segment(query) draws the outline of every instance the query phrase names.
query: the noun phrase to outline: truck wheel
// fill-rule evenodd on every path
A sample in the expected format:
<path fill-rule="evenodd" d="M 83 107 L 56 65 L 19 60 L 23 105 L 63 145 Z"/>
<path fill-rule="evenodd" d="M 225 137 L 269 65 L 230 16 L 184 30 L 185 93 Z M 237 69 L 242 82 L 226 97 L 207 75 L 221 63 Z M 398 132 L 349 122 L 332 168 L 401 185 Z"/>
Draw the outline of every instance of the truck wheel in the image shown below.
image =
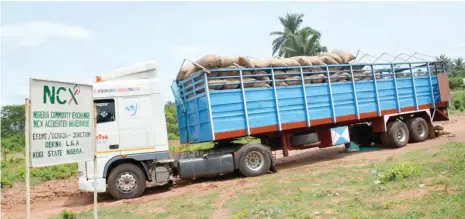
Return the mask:
<path fill-rule="evenodd" d="M 406 123 L 406 124 L 408 128 L 411 141 L 412 142 L 421 142 L 425 141 L 428 137 L 429 130 L 428 129 L 428 125 L 426 121 L 423 118 L 419 117 L 409 119 Z"/>
<path fill-rule="evenodd" d="M 382 136 L 383 144 L 385 147 L 398 148 L 404 147 L 408 142 L 409 140 L 409 131 L 407 126 L 404 122 L 400 121 L 393 121 L 388 123 L 386 132 L 385 132 L 381 134 L 385 136 Z"/>
<path fill-rule="evenodd" d="M 108 186 L 110 194 L 116 199 L 128 199 L 137 197 L 141 196 L 145 189 L 146 185 L 145 175 L 141 169 L 136 165 L 130 163 L 126 163 L 118 166 L 113 169 L 109 175 L 108 180 Z"/>
<path fill-rule="evenodd" d="M 261 145 L 249 145 L 244 151 L 241 156 L 239 160 L 239 170 L 242 175 L 249 177 L 259 176 L 264 174 L 270 169 L 271 163 L 270 157 L 269 157 L 267 151 L 266 153 L 267 148 Z"/>

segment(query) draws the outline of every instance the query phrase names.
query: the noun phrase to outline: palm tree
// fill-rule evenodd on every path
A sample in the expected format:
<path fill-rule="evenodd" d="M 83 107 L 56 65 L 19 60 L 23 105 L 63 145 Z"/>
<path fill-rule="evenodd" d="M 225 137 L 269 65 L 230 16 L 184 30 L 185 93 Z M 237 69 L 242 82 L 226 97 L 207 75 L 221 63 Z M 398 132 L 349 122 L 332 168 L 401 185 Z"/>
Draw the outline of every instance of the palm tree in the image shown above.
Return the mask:
<path fill-rule="evenodd" d="M 440 62 L 444 63 L 445 67 L 447 68 L 451 66 L 451 59 L 445 55 L 443 54 L 442 54 L 438 57 L 436 57 L 436 60 Z"/>
<path fill-rule="evenodd" d="M 452 64 L 454 68 L 458 70 L 459 69 L 463 69 L 465 66 L 463 58 L 460 57 L 458 58 L 454 60 L 453 60 Z"/>
<path fill-rule="evenodd" d="M 321 46 L 320 41 L 321 34 L 319 32 L 315 31 L 310 28 L 305 29 L 300 30 L 295 34 L 289 35 L 287 40 L 285 44 L 281 47 L 280 51 L 282 52 L 284 57 L 301 56 L 313 56 L 318 54 L 322 52 L 327 52 L 327 47 Z"/>
<path fill-rule="evenodd" d="M 304 15 L 303 14 L 287 13 L 285 17 L 279 17 L 280 22 L 284 28 L 284 31 L 275 31 L 270 33 L 270 36 L 277 36 L 272 43 L 273 46 L 272 51 L 272 56 L 279 55 L 277 56 L 289 57 L 288 52 L 289 54 L 290 49 L 297 51 L 302 49 L 294 48 L 294 45 L 300 45 L 294 43 L 300 40 L 296 40 L 305 36 L 313 35 L 318 38 L 314 40 L 314 45 L 321 47 L 319 44 L 319 38 L 322 36 L 319 32 L 309 27 L 305 27 L 299 30 L 300 25 L 302 24 Z M 311 50 L 322 50 L 319 48 L 315 48 Z M 284 47 L 289 48 L 283 50 Z M 302 31 L 304 33 L 298 33 Z"/>

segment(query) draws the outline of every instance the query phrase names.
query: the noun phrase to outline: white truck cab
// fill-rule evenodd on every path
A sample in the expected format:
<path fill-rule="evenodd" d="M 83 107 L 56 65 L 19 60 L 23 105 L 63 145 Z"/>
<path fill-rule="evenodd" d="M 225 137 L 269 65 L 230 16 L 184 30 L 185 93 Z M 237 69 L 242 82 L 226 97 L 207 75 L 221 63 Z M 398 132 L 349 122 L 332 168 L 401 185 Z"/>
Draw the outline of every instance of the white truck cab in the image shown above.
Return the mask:
<path fill-rule="evenodd" d="M 164 110 L 164 100 L 161 94 L 160 82 L 158 75 L 156 63 L 150 61 L 119 69 L 101 76 L 97 76 L 97 82 L 93 85 L 94 99 L 97 111 L 96 144 L 97 168 L 96 176 L 94 176 L 93 161 L 82 162 L 78 164 L 79 178 L 79 188 L 84 191 L 93 191 L 93 185 L 94 177 L 97 178 L 97 192 L 105 192 L 108 177 L 114 168 L 124 163 L 128 166 L 135 165 L 142 169 L 150 167 L 139 161 L 168 158 L 168 143 Z M 115 187 L 122 192 L 132 192 L 139 183 L 131 173 L 121 171 L 116 177 L 119 184 Z M 146 175 L 147 169 L 142 172 Z M 109 189 L 115 186 L 110 185 Z"/>

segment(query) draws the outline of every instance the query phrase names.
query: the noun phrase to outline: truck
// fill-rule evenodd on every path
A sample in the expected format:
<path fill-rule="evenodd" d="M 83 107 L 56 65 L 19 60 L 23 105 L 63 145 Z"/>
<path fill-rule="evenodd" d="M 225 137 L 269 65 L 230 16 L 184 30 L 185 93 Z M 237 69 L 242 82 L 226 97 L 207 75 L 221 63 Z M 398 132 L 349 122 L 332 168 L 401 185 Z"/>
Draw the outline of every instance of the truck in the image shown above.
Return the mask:
<path fill-rule="evenodd" d="M 164 110 L 164 98 L 157 63 L 151 61 L 119 69 L 97 77 L 93 85 L 94 101 L 97 110 L 96 139 L 96 174 L 91 160 L 78 164 L 78 184 L 81 191 L 94 192 L 108 192 L 116 199 L 127 199 L 141 196 L 147 186 L 171 185 L 175 179 L 189 179 L 222 175 L 236 172 L 246 177 L 254 177 L 277 172 L 276 159 L 272 152 L 281 150 L 284 156 L 288 156 L 290 150 L 299 150 L 316 147 L 323 148 L 339 145 L 365 147 L 376 144 L 391 148 L 401 148 L 412 142 L 421 142 L 434 137 L 433 121 L 448 121 L 449 85 L 444 63 L 434 61 L 338 64 L 315 66 L 296 66 L 260 68 L 208 69 L 204 67 L 184 80 L 173 82 L 171 86 L 176 106 L 180 144 L 194 144 L 213 141 L 214 146 L 210 149 L 170 154 Z M 278 76 L 276 71 L 294 69 L 297 76 L 286 86 L 277 86 L 279 81 L 288 80 Z M 236 77 L 235 88 L 230 89 L 215 89 L 215 80 Z M 253 76 L 244 72 L 259 70 L 269 77 L 268 81 L 247 80 Z M 322 74 L 326 78 L 318 83 L 307 82 L 307 75 Z M 259 139 L 259 143 L 238 143 L 234 140 L 249 136 Z M 212 76 L 214 72 L 237 70 L 238 76 Z M 335 71 L 346 72 L 349 76 L 344 80 L 339 80 Z M 254 83 L 267 83 L 267 86 L 253 86 Z M 366 79 L 359 79 L 362 70 Z"/>

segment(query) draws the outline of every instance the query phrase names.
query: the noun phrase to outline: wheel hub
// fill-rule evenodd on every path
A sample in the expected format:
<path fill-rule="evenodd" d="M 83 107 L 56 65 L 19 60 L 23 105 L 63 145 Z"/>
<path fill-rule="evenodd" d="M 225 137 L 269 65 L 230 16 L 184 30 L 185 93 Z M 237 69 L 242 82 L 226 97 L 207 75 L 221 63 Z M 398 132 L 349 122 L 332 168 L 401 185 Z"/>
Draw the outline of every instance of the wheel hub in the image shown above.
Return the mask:
<path fill-rule="evenodd" d="M 262 154 L 258 152 L 254 151 L 250 151 L 246 156 L 246 165 L 249 169 L 256 170 L 261 168 L 264 164 L 264 158 Z"/>
<path fill-rule="evenodd" d="M 405 130 L 403 129 L 399 129 L 397 132 L 396 136 L 399 141 L 404 141 L 405 139 Z"/>
<path fill-rule="evenodd" d="M 421 137 L 424 133 L 424 130 L 422 125 L 418 125 L 417 128 L 417 132 Z"/>
<path fill-rule="evenodd" d="M 121 173 L 117 178 L 117 182 L 116 182 L 118 190 L 121 192 L 125 193 L 129 193 L 133 191 L 137 188 L 137 181 L 135 176 L 133 173 L 125 172 L 123 173 Z"/>

